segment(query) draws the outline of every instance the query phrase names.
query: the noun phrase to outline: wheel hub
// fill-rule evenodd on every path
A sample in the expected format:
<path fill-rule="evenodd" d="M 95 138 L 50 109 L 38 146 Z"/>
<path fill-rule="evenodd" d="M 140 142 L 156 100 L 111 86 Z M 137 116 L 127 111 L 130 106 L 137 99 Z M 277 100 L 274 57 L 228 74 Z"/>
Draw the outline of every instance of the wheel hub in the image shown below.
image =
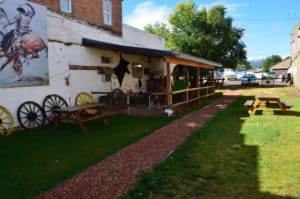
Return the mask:
<path fill-rule="evenodd" d="M 28 115 L 28 119 L 33 121 L 34 120 L 38 119 L 37 118 L 37 114 L 35 113 L 31 113 Z"/>

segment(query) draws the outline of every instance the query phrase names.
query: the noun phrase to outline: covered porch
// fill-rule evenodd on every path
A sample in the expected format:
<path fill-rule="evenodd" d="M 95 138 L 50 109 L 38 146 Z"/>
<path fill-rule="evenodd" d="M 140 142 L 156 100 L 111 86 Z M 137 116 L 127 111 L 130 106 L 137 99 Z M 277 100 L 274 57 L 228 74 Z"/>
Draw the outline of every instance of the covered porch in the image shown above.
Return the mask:
<path fill-rule="evenodd" d="M 165 109 L 173 110 L 191 104 L 200 103 L 202 99 L 207 99 L 215 94 L 215 88 L 214 73 L 215 67 L 221 67 L 221 65 L 212 61 L 207 60 L 181 53 L 165 50 L 161 50 L 113 44 L 87 39 L 83 39 L 83 45 L 90 47 L 99 48 L 117 51 L 121 53 L 129 53 L 142 55 L 148 57 L 149 59 L 156 58 L 161 58 L 165 61 L 162 66 L 145 69 L 144 70 L 150 70 L 150 74 L 145 87 L 135 92 L 122 89 L 115 89 L 110 92 L 104 92 L 95 88 L 95 90 L 91 91 L 94 95 L 100 95 L 103 100 L 111 99 L 110 102 L 121 107 L 125 108 L 127 114 L 142 115 L 140 116 L 163 114 Z"/>

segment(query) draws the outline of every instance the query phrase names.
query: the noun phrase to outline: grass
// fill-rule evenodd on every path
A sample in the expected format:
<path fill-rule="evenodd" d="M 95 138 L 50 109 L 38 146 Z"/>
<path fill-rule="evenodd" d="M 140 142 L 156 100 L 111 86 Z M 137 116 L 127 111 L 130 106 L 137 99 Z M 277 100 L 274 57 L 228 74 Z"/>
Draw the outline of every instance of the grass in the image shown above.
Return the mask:
<path fill-rule="evenodd" d="M 299 92 L 292 88 L 277 88 L 265 89 L 248 89 L 244 91 L 242 96 L 238 97 L 236 101 L 226 109 L 222 110 L 202 128 L 189 137 L 186 143 L 181 146 L 163 163 L 153 170 L 141 175 L 141 179 L 136 187 L 122 198 L 219 198 L 240 198 L 267 199 L 300 198 L 300 117 L 300 107 Z M 252 98 L 262 92 L 268 92 L 280 94 L 282 100 L 287 100 L 294 106 L 288 115 L 282 115 L 279 110 L 265 109 L 259 109 L 256 114 L 248 116 L 243 104 L 247 99 Z"/>
<path fill-rule="evenodd" d="M 101 121 L 93 121 L 87 124 L 89 130 L 89 134 L 84 134 L 77 125 L 63 125 L 58 128 L 51 126 L 47 126 L 42 128 L 29 130 L 22 132 L 13 134 L 7 137 L 0 137 L 0 198 L 21 198 L 19 199 L 33 198 L 42 193 L 52 188 L 62 182 L 119 150 L 128 145 L 133 143 L 151 133 L 155 130 L 167 124 L 178 117 L 169 118 L 164 116 L 160 117 L 150 117 L 146 118 L 140 117 L 114 116 L 109 118 L 111 125 L 106 127 Z M 221 97 L 219 93 L 215 98 L 203 102 L 199 105 L 193 106 L 184 112 L 187 113 L 205 106 Z"/>
<path fill-rule="evenodd" d="M 75 125 L 65 125 L 56 129 L 52 126 L 48 126 L 40 129 L 35 129 L 13 134 L 7 137 L 0 137 L 0 163 L 1 167 L 0 172 L 0 198 L 32 198 L 60 183 L 67 178 L 94 164 L 127 145 L 149 134 L 158 128 L 170 122 L 172 118 L 163 117 L 143 118 L 120 116 L 114 116 L 109 119 L 112 126 L 107 127 L 99 121 L 95 121 L 88 123 L 89 134 L 82 133 L 79 127 Z"/>

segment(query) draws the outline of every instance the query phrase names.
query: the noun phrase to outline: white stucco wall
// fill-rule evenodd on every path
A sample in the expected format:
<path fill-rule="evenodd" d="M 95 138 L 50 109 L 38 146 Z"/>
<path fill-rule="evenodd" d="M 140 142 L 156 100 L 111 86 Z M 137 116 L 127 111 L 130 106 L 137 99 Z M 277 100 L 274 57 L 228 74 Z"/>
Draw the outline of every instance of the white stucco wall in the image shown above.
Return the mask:
<path fill-rule="evenodd" d="M 28 100 L 37 102 L 41 105 L 45 96 L 51 94 L 57 94 L 63 97 L 68 103 L 73 104 L 76 95 L 82 91 L 110 91 L 115 88 L 120 88 L 117 78 L 113 75 L 111 82 L 102 82 L 102 75 L 96 71 L 78 70 L 69 70 L 69 65 L 92 66 L 107 66 L 113 68 L 119 63 L 120 52 L 85 47 L 81 45 L 83 37 L 101 41 L 125 45 L 130 45 L 141 46 L 150 48 L 163 49 L 165 44 L 162 38 L 147 33 L 143 34 L 143 32 L 127 26 L 124 29 L 123 38 L 116 36 L 111 33 L 104 30 L 93 27 L 79 21 L 67 18 L 56 13 L 48 11 L 47 15 L 49 48 L 48 60 L 49 64 L 49 80 L 50 82 L 48 86 L 25 87 L 11 88 L 0 88 L 0 105 L 7 107 L 11 111 L 14 116 L 16 125 L 18 125 L 17 118 L 17 109 L 20 104 Z M 164 66 L 164 60 L 160 58 L 149 58 L 141 55 L 137 55 L 122 53 L 125 59 L 130 62 L 143 64 L 144 67 L 158 70 Z M 138 91 L 138 78 L 132 78 L 132 74 L 126 74 L 121 88 L 125 91 L 131 90 Z M 101 63 L 101 58 L 102 54 L 113 58 L 113 63 L 106 65 Z M 144 87 L 149 76 L 145 75 L 142 81 Z M 64 83 L 67 77 L 70 81 L 69 87 Z M 131 72 L 131 63 L 128 68 Z"/>

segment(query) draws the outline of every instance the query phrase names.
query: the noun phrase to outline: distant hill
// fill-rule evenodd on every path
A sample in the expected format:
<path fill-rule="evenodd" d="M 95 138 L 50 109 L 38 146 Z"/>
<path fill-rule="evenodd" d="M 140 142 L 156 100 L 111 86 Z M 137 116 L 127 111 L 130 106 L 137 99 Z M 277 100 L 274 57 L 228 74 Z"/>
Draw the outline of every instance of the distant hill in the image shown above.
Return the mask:
<path fill-rule="evenodd" d="M 263 63 L 264 59 L 259 59 L 257 60 L 252 60 L 248 62 L 250 62 L 250 66 L 254 68 L 258 68 L 261 67 L 262 63 Z"/>

